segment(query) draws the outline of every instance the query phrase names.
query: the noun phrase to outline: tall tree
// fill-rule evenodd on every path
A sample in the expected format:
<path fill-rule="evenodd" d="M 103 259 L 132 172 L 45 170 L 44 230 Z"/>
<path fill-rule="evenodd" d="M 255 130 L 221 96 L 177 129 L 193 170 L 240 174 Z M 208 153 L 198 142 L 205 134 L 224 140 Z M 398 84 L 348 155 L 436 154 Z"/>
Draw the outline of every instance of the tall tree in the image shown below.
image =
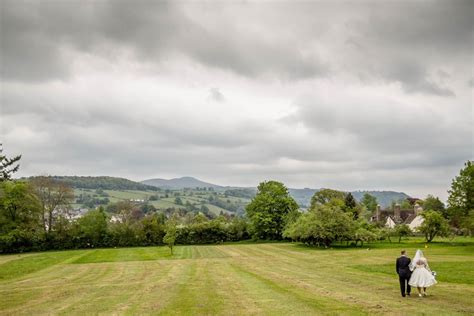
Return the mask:
<path fill-rule="evenodd" d="M 436 236 L 447 236 L 449 232 L 449 227 L 448 222 L 440 213 L 433 211 L 424 211 L 422 214 L 424 221 L 418 228 L 418 231 L 424 234 L 427 242 L 431 242 Z"/>
<path fill-rule="evenodd" d="M 349 214 L 344 212 L 341 208 L 331 203 L 328 203 L 324 205 L 317 205 L 308 212 L 303 214 L 293 223 L 288 226 L 285 230 L 285 237 L 312 245 L 323 245 L 328 248 L 334 240 L 348 240 L 352 238 L 355 226 Z"/>
<path fill-rule="evenodd" d="M 102 206 L 95 210 L 91 210 L 82 217 L 77 220 L 81 233 L 81 237 L 85 238 L 92 246 L 99 246 L 106 234 L 107 230 L 108 218 L 103 207 Z"/>
<path fill-rule="evenodd" d="M 366 207 L 369 212 L 375 212 L 378 203 L 376 197 L 373 196 L 367 193 L 365 193 L 362 198 L 361 203 L 362 204 Z"/>
<path fill-rule="evenodd" d="M 397 224 L 394 229 L 394 233 L 399 237 L 398 241 L 400 244 L 402 237 L 406 237 L 411 235 L 412 233 L 412 232 L 408 225 L 404 224 Z"/>
<path fill-rule="evenodd" d="M 17 181 L 4 181 L 0 183 L 0 234 L 16 229 L 24 229 L 33 230 L 39 226 L 40 222 L 40 205 L 38 200 L 32 191 L 28 183 Z"/>
<path fill-rule="evenodd" d="M 21 158 L 21 155 L 16 156 L 12 158 L 8 158 L 4 155 L 3 154 L 3 146 L 0 142 L 0 182 L 2 182 L 11 179 L 12 174 L 18 171 L 20 166 L 18 162 Z"/>
<path fill-rule="evenodd" d="M 423 209 L 426 210 L 430 210 L 438 212 L 442 214 L 444 215 L 442 216 L 447 216 L 445 206 L 443 202 L 437 197 L 432 196 L 434 195 L 429 195 L 424 199 L 423 204 Z"/>
<path fill-rule="evenodd" d="M 49 233 L 52 229 L 54 221 L 65 213 L 66 213 L 70 205 L 74 198 L 74 191 L 70 186 L 63 182 L 56 180 L 51 177 L 45 177 L 41 176 L 32 178 L 31 181 L 34 191 L 40 202 L 42 211 L 42 219 L 44 231 Z"/>
<path fill-rule="evenodd" d="M 332 201 L 333 200 L 338 200 L 342 201 L 343 204 L 345 199 L 345 194 L 344 192 L 331 189 L 321 189 L 321 190 L 315 193 L 311 199 L 311 206 L 309 207 L 313 208 L 317 205 L 323 205 L 328 203 Z"/>
<path fill-rule="evenodd" d="M 357 203 L 355 199 L 351 193 L 350 192 L 346 194 L 345 199 L 345 204 L 346 208 L 350 209 L 354 209 L 357 205 Z"/>
<path fill-rule="evenodd" d="M 170 252 L 172 256 L 173 254 L 173 247 L 174 247 L 177 236 L 177 231 L 176 222 L 172 219 L 171 219 L 167 222 L 166 226 L 165 235 L 163 238 L 163 242 L 170 248 Z"/>
<path fill-rule="evenodd" d="M 466 161 L 464 168 L 460 172 L 459 176 L 455 177 L 452 182 L 451 189 L 447 192 L 449 193 L 448 202 L 449 208 L 448 213 L 452 223 L 459 227 L 464 218 L 466 218 L 471 210 L 474 210 L 474 162 L 470 161 Z"/>
<path fill-rule="evenodd" d="M 257 194 L 247 206 L 246 209 L 246 213 L 251 223 L 252 234 L 254 238 L 258 239 L 277 240 L 281 240 L 284 227 L 285 227 L 288 214 L 298 210 L 298 205 L 294 199 L 290 196 L 287 188 L 282 183 L 275 181 L 267 181 L 259 184 Z"/>

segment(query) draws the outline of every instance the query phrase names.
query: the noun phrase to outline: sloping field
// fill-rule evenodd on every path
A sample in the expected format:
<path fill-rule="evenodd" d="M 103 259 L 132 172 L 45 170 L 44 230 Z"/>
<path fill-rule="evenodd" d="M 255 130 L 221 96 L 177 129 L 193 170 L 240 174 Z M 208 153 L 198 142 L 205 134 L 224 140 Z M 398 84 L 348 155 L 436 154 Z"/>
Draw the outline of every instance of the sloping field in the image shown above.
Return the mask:
<path fill-rule="evenodd" d="M 79 314 L 203 314 L 238 315 L 259 314 L 263 315 L 358 314 L 474 314 L 472 299 L 474 295 L 474 248 L 472 243 L 463 246 L 439 244 L 425 250 L 433 270 L 437 270 L 440 283 L 430 290 L 427 298 L 410 297 L 403 298 L 399 295 L 398 282 L 393 264 L 401 246 L 392 244 L 390 248 L 360 249 L 315 249 L 287 243 L 270 244 L 237 244 L 206 246 L 179 246 L 172 257 L 166 247 L 83 250 L 4 256 L 0 256 L 0 314 Z M 406 246 L 412 256 L 416 246 Z"/>

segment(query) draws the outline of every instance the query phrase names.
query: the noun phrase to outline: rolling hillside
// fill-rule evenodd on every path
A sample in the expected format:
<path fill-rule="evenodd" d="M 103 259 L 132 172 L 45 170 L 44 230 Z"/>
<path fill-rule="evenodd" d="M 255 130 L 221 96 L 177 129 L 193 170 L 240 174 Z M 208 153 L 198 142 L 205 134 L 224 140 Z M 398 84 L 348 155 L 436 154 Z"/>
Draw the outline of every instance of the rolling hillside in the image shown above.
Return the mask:
<path fill-rule="evenodd" d="M 141 181 L 142 184 L 168 189 L 176 189 L 195 188 L 199 187 L 200 188 L 207 188 L 211 187 L 215 189 L 220 188 L 220 189 L 224 188 L 224 187 L 210 183 L 205 182 L 192 177 L 180 177 L 182 178 L 177 178 L 166 180 L 168 179 L 162 179 L 158 178 Z"/>
<path fill-rule="evenodd" d="M 207 188 L 211 187 L 217 190 L 224 190 L 225 196 L 244 197 L 250 199 L 256 194 L 256 188 L 238 187 L 227 187 L 213 184 L 191 177 L 182 177 L 168 180 L 164 179 L 151 179 L 142 181 L 141 183 L 158 187 L 164 189 L 169 189 L 180 190 L 186 188 Z M 403 200 L 409 197 L 408 195 L 402 192 L 390 191 L 374 191 L 351 191 L 356 200 L 360 201 L 365 193 L 368 193 L 376 197 L 379 204 L 383 207 L 388 207 L 392 201 L 398 201 Z M 301 207 L 306 208 L 310 206 L 311 197 L 320 189 L 313 189 L 309 188 L 299 189 L 289 188 L 289 193 L 298 203 Z"/>
<path fill-rule="evenodd" d="M 196 191 L 189 194 L 202 195 L 200 201 L 193 201 L 196 206 L 210 204 L 212 209 L 217 210 L 216 208 L 233 212 L 237 210 L 242 210 L 248 202 L 252 199 L 256 192 L 256 188 L 222 186 L 210 183 L 191 177 L 184 177 L 167 180 L 165 179 L 151 179 L 140 182 L 136 182 L 122 178 L 101 176 L 97 177 L 83 176 L 52 176 L 57 180 L 65 182 L 77 190 L 111 190 L 109 198 L 110 202 L 114 202 L 123 199 L 141 199 L 146 200 L 151 196 L 162 190 L 167 190 L 176 191 L 171 195 L 165 194 L 157 195 L 157 201 L 154 202 L 158 208 L 173 207 L 181 207 L 174 203 L 174 198 L 178 196 L 184 196 L 187 194 L 182 190 Z M 364 193 L 368 193 L 376 197 L 379 204 L 383 207 L 388 207 L 392 201 L 398 201 L 406 199 L 408 195 L 402 192 L 388 191 L 353 191 L 352 193 L 356 200 L 360 201 Z M 311 198 L 319 189 L 313 189 L 309 188 L 299 189 L 289 188 L 290 194 L 303 209 L 309 207 Z M 217 195 L 215 200 L 211 203 L 203 201 L 209 199 L 210 187 Z M 83 195 L 89 195 L 94 198 L 93 192 L 82 192 Z M 228 202 L 230 198 L 238 198 L 238 201 L 232 201 Z M 195 189 L 198 188 L 206 188 L 206 191 L 200 191 Z"/>
<path fill-rule="evenodd" d="M 123 178 L 104 176 L 51 176 L 55 179 L 65 183 L 76 189 L 87 189 L 118 190 L 130 190 L 153 191 L 158 191 L 158 187 L 148 185 L 138 182 L 133 181 Z M 26 180 L 34 178 L 35 177 L 30 177 Z"/>

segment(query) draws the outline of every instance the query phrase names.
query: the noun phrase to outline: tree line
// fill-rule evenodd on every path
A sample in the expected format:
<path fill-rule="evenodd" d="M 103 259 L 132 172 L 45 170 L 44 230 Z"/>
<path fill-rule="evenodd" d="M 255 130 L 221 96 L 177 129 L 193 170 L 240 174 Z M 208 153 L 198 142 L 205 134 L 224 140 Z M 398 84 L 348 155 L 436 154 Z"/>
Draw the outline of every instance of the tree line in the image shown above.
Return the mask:
<path fill-rule="evenodd" d="M 74 199 L 74 191 L 66 182 L 50 177 L 34 177 L 28 180 L 11 180 L 12 174 L 18 170 L 20 156 L 8 160 L 0 151 L 0 253 L 61 249 L 163 245 L 167 244 L 172 251 L 174 244 L 202 244 L 246 240 L 251 238 L 255 240 L 291 240 L 313 245 L 329 247 L 334 242 L 352 243 L 356 245 L 382 239 L 401 238 L 412 233 L 406 225 L 399 225 L 394 229 L 389 229 L 370 221 L 378 201 L 367 193 L 358 203 L 352 194 L 330 189 L 323 189 L 313 195 L 309 209 L 302 212 L 284 184 L 276 181 L 266 181 L 259 184 L 256 194 L 246 208 L 244 216 L 211 216 L 200 210 L 162 212 L 143 204 L 126 201 L 110 204 L 105 208 L 101 206 L 77 218 L 70 217 L 70 206 Z M 447 207 L 436 197 L 428 196 L 423 202 L 425 220 L 419 231 L 430 242 L 437 236 L 445 236 L 450 233 L 473 234 L 474 196 L 474 165 L 469 160 L 452 183 Z"/>
<path fill-rule="evenodd" d="M 154 191 L 161 191 L 161 189 L 157 187 L 133 181 L 123 178 L 103 176 L 53 176 L 54 179 L 67 184 L 72 187 L 78 188 L 89 189 L 116 190 L 131 190 Z"/>
<path fill-rule="evenodd" d="M 297 203 L 289 194 L 288 190 L 282 183 L 274 181 L 260 183 L 256 196 L 246 208 L 249 221 L 249 229 L 254 239 L 282 240 L 287 239 L 313 245 L 329 247 L 334 242 L 350 242 L 355 245 L 373 241 L 387 239 L 391 242 L 391 237 L 398 236 L 399 242 L 402 237 L 414 234 L 406 224 L 396 225 L 394 229 L 385 227 L 384 223 L 376 222 L 370 220 L 377 206 L 377 200 L 372 196 L 365 194 L 359 204 L 351 194 L 331 189 L 323 189 L 314 194 L 308 211 L 303 213 L 298 211 Z M 471 161 L 467 161 L 460 174 L 453 179 L 449 195 L 447 208 L 437 197 L 430 195 L 424 200 L 419 201 L 424 210 L 422 214 L 424 221 L 416 231 L 425 237 L 427 242 L 431 242 L 435 237 L 459 234 L 470 235 L 474 234 L 474 165 Z"/>

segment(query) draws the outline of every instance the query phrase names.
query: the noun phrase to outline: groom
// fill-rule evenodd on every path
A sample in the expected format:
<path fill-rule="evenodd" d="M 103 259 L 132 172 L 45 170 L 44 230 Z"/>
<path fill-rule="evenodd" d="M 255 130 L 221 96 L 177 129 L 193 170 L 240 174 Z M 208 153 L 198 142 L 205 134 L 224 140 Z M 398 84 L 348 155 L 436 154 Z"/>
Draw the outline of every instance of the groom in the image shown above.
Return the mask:
<path fill-rule="evenodd" d="M 411 272 L 409 268 L 409 265 L 411 261 L 406 255 L 406 251 L 402 249 L 401 254 L 401 255 L 396 261 L 396 271 L 399 276 L 400 287 L 401 291 L 401 295 L 404 297 L 407 295 L 410 296 L 411 288 L 408 282 L 411 276 Z M 406 295 L 405 293 L 405 287 L 406 289 Z"/>

